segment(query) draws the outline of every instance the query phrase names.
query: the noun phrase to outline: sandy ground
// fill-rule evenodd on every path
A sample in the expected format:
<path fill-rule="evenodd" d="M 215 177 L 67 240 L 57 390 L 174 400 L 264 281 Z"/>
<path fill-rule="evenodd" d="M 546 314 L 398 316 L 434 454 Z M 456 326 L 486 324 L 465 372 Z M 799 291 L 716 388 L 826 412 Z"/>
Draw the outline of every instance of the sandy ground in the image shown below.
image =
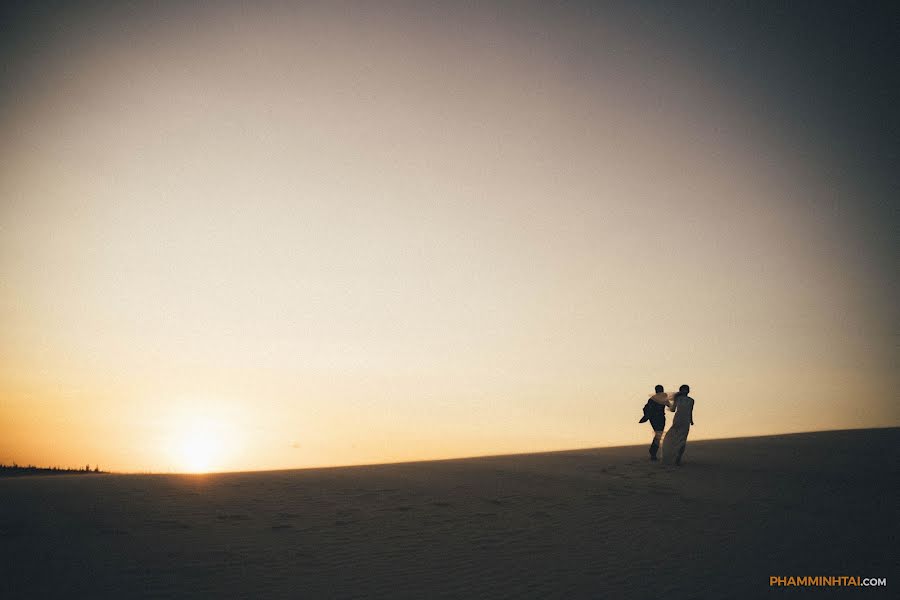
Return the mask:
<path fill-rule="evenodd" d="M 898 428 L 791 435 L 689 443 L 684 467 L 668 467 L 647 461 L 645 446 L 378 466 L 197 476 L 135 475 L 30 477 L 0 480 L 0 598 L 78 597 L 417 598 L 440 597 L 479 598 L 669 598 L 798 597 L 803 589 L 769 589 L 769 575 L 852 575 L 888 578 L 888 588 L 817 590 L 847 596 L 885 597 L 898 587 Z"/>

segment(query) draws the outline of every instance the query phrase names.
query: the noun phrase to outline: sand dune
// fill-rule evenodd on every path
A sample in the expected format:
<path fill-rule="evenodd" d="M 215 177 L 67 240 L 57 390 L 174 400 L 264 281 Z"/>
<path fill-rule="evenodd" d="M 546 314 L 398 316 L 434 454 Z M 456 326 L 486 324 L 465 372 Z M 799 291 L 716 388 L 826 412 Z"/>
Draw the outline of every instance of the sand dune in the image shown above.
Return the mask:
<path fill-rule="evenodd" d="M 865 589 L 866 596 L 886 596 L 896 584 L 898 447 L 900 428 L 690 442 L 684 467 L 667 467 L 647 461 L 644 446 L 376 466 L 198 476 L 155 475 L 61 476 L 0 480 L 0 562 L 3 572 L 0 598 L 71 597 L 421 598 L 425 597 L 708 598 L 757 597 L 781 592 L 793 596 L 802 591 L 769 589 L 771 575 L 852 575 L 888 578 L 889 587 Z"/>

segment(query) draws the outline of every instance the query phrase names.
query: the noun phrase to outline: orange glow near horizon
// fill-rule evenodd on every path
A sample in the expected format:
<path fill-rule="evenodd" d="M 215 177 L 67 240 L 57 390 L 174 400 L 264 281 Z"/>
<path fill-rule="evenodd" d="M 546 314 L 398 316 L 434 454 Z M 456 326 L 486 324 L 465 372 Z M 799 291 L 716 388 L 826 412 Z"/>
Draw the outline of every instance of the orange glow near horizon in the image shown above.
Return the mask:
<path fill-rule="evenodd" d="M 191 473 L 203 473 L 220 470 L 228 464 L 229 454 L 232 453 L 236 428 L 235 424 L 221 422 L 205 417 L 197 417 L 173 423 L 173 433 L 168 449 L 176 471 Z"/>
<path fill-rule="evenodd" d="M 352 464 L 645 443 L 648 431 L 636 421 L 653 385 L 691 384 L 696 403 L 694 439 L 899 424 L 888 390 L 896 387 L 891 296 L 879 293 L 883 258 L 867 245 L 865 218 L 852 207 L 871 191 L 822 150 L 781 139 L 779 128 L 729 84 L 728 76 L 664 37 L 639 36 L 612 17 L 589 25 L 572 16 L 510 15 L 494 20 L 490 9 L 275 7 L 251 11 L 219 3 L 172 16 L 163 9 L 118 9 L 102 16 L 66 13 L 66 27 L 35 29 L 35 51 L 24 46 L 12 63 L 16 95 L 0 98 L 0 462 L 93 466 L 120 471 L 208 472 Z"/>

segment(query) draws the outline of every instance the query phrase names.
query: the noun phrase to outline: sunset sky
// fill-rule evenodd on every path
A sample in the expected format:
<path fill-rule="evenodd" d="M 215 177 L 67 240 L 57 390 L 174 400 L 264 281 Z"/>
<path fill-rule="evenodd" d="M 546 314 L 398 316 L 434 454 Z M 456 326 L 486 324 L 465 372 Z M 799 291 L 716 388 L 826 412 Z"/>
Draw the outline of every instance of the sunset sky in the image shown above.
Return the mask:
<path fill-rule="evenodd" d="M 812 3 L 761 3 L 739 8 L 661 3 L 490 3 L 486 2 L 188 3 L 98 3 L 3 7 L 0 91 L 0 462 L 93 466 L 122 471 L 251 470 L 378 462 L 649 443 L 650 428 L 636 423 L 654 384 L 690 384 L 696 401 L 694 439 L 830 429 L 899 425 L 897 320 L 898 9 Z"/>

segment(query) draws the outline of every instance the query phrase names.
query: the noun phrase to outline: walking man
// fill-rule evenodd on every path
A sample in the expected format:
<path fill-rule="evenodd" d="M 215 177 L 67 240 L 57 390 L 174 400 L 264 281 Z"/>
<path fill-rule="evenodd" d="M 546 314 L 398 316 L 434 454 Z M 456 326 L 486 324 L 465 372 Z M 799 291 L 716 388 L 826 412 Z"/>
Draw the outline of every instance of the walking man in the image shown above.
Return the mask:
<path fill-rule="evenodd" d="M 649 398 L 643 410 L 644 416 L 639 422 L 643 423 L 649 420 L 654 433 L 653 439 L 649 448 L 650 459 L 656 462 L 661 438 L 666 425 L 665 409 L 670 403 L 662 385 L 655 385 L 655 391 L 656 393 Z"/>

